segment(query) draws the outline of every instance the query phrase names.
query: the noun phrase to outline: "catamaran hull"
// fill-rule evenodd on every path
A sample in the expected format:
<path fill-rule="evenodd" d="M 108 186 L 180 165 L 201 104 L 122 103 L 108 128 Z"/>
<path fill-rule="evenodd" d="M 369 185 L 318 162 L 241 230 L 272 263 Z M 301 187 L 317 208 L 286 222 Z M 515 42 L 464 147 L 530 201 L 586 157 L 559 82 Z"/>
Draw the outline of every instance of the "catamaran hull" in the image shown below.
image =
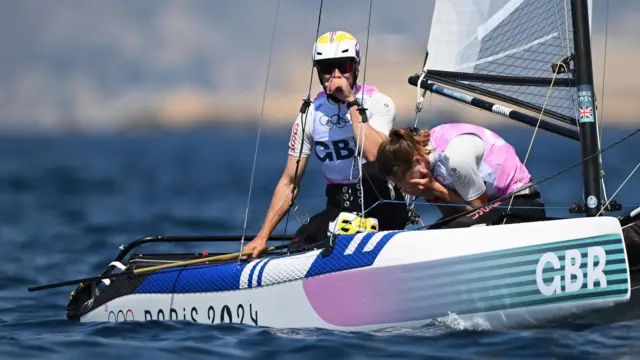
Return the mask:
<path fill-rule="evenodd" d="M 432 321 L 453 316 L 467 323 L 494 328 L 533 327 L 560 322 L 575 321 L 597 312 L 624 304 L 631 296 L 630 278 L 620 223 L 614 218 L 601 217 L 558 220 L 532 223 L 444 230 L 382 232 L 340 236 L 331 254 L 324 256 L 320 251 L 258 260 L 239 266 L 235 264 L 193 266 L 129 279 L 116 279 L 76 315 L 80 321 L 122 321 L 183 320 L 209 324 L 236 323 L 278 328 L 321 328 L 348 331 L 368 331 L 382 328 L 421 326 Z"/>

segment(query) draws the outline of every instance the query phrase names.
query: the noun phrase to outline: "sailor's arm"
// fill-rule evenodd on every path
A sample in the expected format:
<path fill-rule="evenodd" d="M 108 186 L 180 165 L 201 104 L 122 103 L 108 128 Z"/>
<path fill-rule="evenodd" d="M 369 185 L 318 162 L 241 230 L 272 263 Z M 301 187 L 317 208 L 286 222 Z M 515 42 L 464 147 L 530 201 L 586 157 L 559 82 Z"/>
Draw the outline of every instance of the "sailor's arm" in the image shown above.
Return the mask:
<path fill-rule="evenodd" d="M 298 195 L 300 183 L 306 168 L 307 161 L 311 151 L 313 139 L 311 126 L 313 117 L 312 111 L 310 109 L 306 116 L 300 114 L 292 127 L 289 145 L 288 158 L 282 175 L 274 191 L 271 202 L 261 229 L 257 236 L 266 241 L 280 221 L 287 212 L 293 199 Z"/>
<path fill-rule="evenodd" d="M 429 203 L 434 203 L 443 215 L 443 216 L 448 217 L 470 209 L 468 206 L 451 206 L 456 204 L 465 205 L 468 203 L 454 190 L 448 189 L 436 181 L 431 184 L 428 194 L 425 198 Z M 439 203 L 443 204 L 445 205 L 436 205 Z"/>
<path fill-rule="evenodd" d="M 280 221 L 289 209 L 292 201 L 297 195 L 299 191 L 299 185 L 304 173 L 308 159 L 308 157 L 300 157 L 300 161 L 298 168 L 297 177 L 294 176 L 298 160 L 298 157 L 289 155 L 285 169 L 276 187 L 262 227 L 257 237 L 267 240 Z"/>
<path fill-rule="evenodd" d="M 470 210 L 474 207 L 485 205 L 488 201 L 485 183 L 478 169 L 484 154 L 484 144 L 480 138 L 472 134 L 462 134 L 451 140 L 444 152 L 446 170 L 454 184 L 455 190 L 450 189 L 435 180 L 428 183 L 425 198 L 428 202 L 446 204 L 444 205 L 436 205 L 445 217 L 451 216 L 461 212 Z"/>
<path fill-rule="evenodd" d="M 479 170 L 484 154 L 484 143 L 478 136 L 471 134 L 462 134 L 451 140 L 444 152 L 445 162 L 445 166 L 455 186 L 456 192 L 458 196 L 457 202 L 468 203 L 471 207 L 485 205 L 488 201 L 488 197 L 486 193 L 486 186 Z"/>
<path fill-rule="evenodd" d="M 359 151 L 363 150 L 363 157 L 368 161 L 375 161 L 377 152 L 380 145 L 387 137 L 391 129 L 394 125 L 396 116 L 396 110 L 394 102 L 387 96 L 380 93 L 375 93 L 372 97 L 367 109 L 368 117 L 368 123 L 361 123 L 361 117 L 358 110 L 358 106 L 353 106 L 349 109 L 353 130 L 355 140 Z M 354 96 L 346 101 L 349 102 L 357 97 Z M 364 138 L 364 145 L 362 140 Z"/>

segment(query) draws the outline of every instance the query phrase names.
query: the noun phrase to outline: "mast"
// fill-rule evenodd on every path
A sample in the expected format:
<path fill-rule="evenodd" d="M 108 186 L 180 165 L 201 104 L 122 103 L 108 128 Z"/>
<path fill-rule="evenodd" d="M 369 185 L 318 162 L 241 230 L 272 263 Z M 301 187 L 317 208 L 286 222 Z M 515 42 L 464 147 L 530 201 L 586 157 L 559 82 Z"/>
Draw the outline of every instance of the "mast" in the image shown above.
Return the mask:
<path fill-rule="evenodd" d="M 587 0 L 571 0 L 571 7 L 575 58 L 576 80 L 578 95 L 578 119 L 580 131 L 580 137 L 582 158 L 592 157 L 583 162 L 583 182 L 586 216 L 594 216 L 599 212 L 601 204 L 600 164 L 598 156 L 592 155 L 599 151 L 599 146 L 597 130 L 595 104 L 594 100 L 595 96 L 593 81 L 592 58 L 590 36 L 589 11 Z"/>

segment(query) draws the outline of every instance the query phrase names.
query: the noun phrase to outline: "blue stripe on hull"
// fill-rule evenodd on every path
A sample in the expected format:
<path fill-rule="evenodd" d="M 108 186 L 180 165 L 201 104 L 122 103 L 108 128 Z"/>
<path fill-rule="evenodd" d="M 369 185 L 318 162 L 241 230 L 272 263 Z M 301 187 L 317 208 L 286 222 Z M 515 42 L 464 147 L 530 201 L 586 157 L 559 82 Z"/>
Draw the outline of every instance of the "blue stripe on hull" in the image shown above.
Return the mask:
<path fill-rule="evenodd" d="M 382 236 L 373 249 L 365 252 L 364 248 L 376 233 L 372 232 L 365 235 L 361 240 L 354 252 L 350 254 L 344 254 L 356 235 L 346 235 L 340 236 L 330 256 L 324 257 L 320 253 L 312 264 L 305 276 L 310 277 L 324 274 L 369 266 L 373 264 L 380 253 L 390 239 L 402 231 L 391 231 Z"/>
<path fill-rule="evenodd" d="M 193 266 L 180 270 L 167 270 L 149 275 L 140 286 L 133 291 L 134 294 L 151 293 L 189 293 L 227 291 L 240 289 L 240 277 L 248 263 L 244 263 L 239 267 L 235 262 L 221 265 L 203 265 Z M 336 245 L 331 255 L 323 259 L 321 254 L 315 259 L 305 277 L 309 277 L 332 272 L 370 266 L 375 260 L 388 241 L 400 231 L 393 231 L 384 235 L 372 250 L 363 252 L 365 246 L 376 233 L 368 233 L 364 235 L 355 251 L 350 255 L 343 255 L 345 251 L 356 235 L 342 235 L 336 238 Z M 261 259 L 250 269 L 247 287 L 251 289 L 256 278 L 256 287 L 261 287 L 264 270 L 271 260 L 281 261 L 288 257 L 297 255 L 290 255 L 277 258 Z"/>
<path fill-rule="evenodd" d="M 243 270 L 249 263 L 245 263 L 239 266 L 235 263 L 214 266 L 208 265 L 191 266 L 183 270 L 171 270 L 155 273 L 148 276 L 142 284 L 133 291 L 134 294 L 149 293 L 185 293 L 208 292 L 235 290 L 239 289 L 240 279 Z"/>
<path fill-rule="evenodd" d="M 267 265 L 272 259 L 268 259 L 265 263 L 261 268 L 258 275 L 257 281 L 257 285 L 258 287 L 262 285 L 262 277 L 265 269 Z"/>
<path fill-rule="evenodd" d="M 541 245 L 523 247 L 446 259 L 442 259 L 420 264 L 421 268 L 433 274 L 447 272 L 447 278 L 454 276 L 474 276 L 465 269 L 472 268 L 485 274 L 502 273 L 503 269 L 512 268 L 508 271 L 515 271 L 517 266 L 534 266 L 543 252 L 563 250 L 567 248 L 584 248 L 583 255 L 586 260 L 586 246 L 595 245 L 614 248 L 608 250 L 609 256 L 622 250 L 622 242 L 619 233 L 572 240 Z M 235 262 L 221 265 L 206 265 L 190 266 L 185 269 L 167 270 L 151 274 L 133 292 L 134 294 L 149 293 L 186 293 L 227 291 L 240 289 L 240 279 L 244 269 L 250 263 L 244 263 L 239 267 Z M 331 254 L 325 257 L 320 252 L 311 264 L 304 277 L 305 278 L 352 269 L 371 266 L 389 241 L 401 231 L 389 231 L 384 234 L 371 249 L 363 250 L 377 233 L 366 233 L 352 253 L 344 254 L 357 235 L 341 235 L 336 240 L 336 244 Z M 298 255 L 286 255 L 281 257 L 258 260 L 249 273 L 247 284 L 249 288 L 262 286 L 263 276 L 270 261 L 286 261 Z M 564 262 L 564 255 L 560 254 L 560 260 Z M 298 279 L 288 278 L 289 281 Z"/>

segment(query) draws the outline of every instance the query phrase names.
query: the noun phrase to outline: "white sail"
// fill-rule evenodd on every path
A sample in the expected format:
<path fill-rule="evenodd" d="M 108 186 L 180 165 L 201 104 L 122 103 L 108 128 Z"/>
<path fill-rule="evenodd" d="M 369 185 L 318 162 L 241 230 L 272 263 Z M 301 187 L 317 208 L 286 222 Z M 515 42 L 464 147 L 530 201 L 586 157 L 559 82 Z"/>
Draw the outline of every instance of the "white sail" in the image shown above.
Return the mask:
<path fill-rule="evenodd" d="M 436 0 L 428 44 L 429 55 L 426 68 L 432 70 L 504 76 L 535 78 L 550 78 L 554 76 L 551 65 L 572 54 L 573 50 L 573 36 L 570 0 Z M 557 112 L 568 117 L 575 118 L 572 89 L 568 88 L 554 89 L 554 95 L 545 103 L 548 87 L 541 86 L 535 87 L 491 84 L 476 82 L 474 86 L 513 97 L 519 100 Z M 591 27 L 592 0 L 588 0 L 589 16 L 589 26 Z M 570 74 L 557 74 L 557 78 L 568 78 Z"/>

